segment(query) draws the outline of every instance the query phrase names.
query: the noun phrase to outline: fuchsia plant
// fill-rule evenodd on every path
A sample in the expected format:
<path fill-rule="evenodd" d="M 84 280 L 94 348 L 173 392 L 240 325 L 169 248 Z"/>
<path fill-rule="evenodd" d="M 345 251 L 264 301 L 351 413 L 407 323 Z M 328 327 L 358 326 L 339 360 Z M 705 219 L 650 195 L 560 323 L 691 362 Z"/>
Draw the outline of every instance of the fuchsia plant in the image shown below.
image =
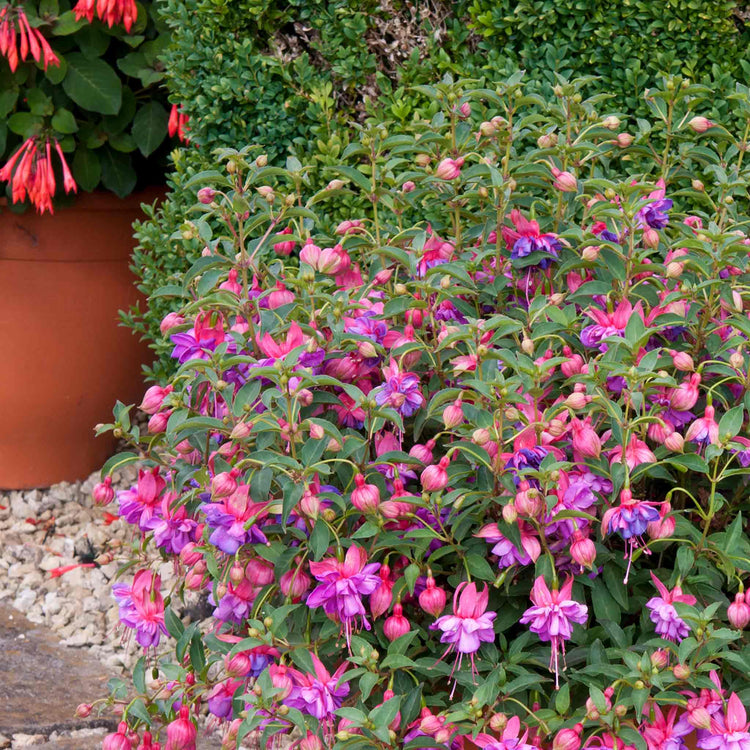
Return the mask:
<path fill-rule="evenodd" d="M 426 89 L 437 109 L 433 120 L 401 135 L 367 127 L 326 190 L 308 196 L 305 167 L 272 168 L 251 148 L 219 154 L 221 170 L 194 177 L 202 192 L 182 235 L 203 238 L 206 251 L 186 274 L 162 328 L 181 367 L 171 383 L 148 389 L 140 408 L 150 417 L 146 435 L 130 424 L 129 407 L 118 404 L 112 428 L 133 447 L 109 461 L 94 495 L 100 504 L 113 501 L 109 472 L 128 462 L 143 462 L 136 487 L 117 494 L 120 517 L 133 531 L 133 562 L 115 588 L 123 624 L 148 651 L 134 673 L 135 698 L 114 686 L 127 732 L 146 730 L 175 747 L 193 747 L 193 716 L 205 707 L 229 747 L 252 732 L 264 748 L 286 735 L 305 748 L 578 748 L 749 750 L 744 704 L 750 696 L 746 591 L 750 554 L 743 518 L 747 510 L 748 305 L 747 132 L 739 139 L 714 124 L 695 145 L 695 108 L 705 91 L 680 80 L 650 94 L 655 122 L 616 136 L 572 83 L 542 113 L 526 116 L 525 107 L 539 104 L 513 79 L 490 89 L 448 80 Z M 205 595 L 214 614 L 201 630 L 180 620 L 179 594 L 185 589 Z M 365 215 L 341 216 L 345 189 L 363 191 L 372 206 Z M 162 592 L 156 566 L 166 558 L 180 572 L 178 588 Z M 175 660 L 151 656 L 168 634 L 174 641 Z M 750 113 L 744 90 L 736 106 Z"/>

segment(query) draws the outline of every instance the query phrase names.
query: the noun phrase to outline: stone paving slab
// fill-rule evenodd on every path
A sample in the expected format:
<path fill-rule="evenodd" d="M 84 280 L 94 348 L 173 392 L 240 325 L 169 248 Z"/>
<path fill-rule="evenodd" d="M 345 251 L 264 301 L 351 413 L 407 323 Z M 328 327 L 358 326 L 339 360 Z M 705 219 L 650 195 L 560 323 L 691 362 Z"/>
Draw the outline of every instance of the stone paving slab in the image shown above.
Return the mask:
<path fill-rule="evenodd" d="M 112 719 L 93 717 L 81 719 L 74 716 L 77 705 L 107 695 L 106 681 L 109 677 L 100 662 L 86 651 L 64 647 L 50 631 L 29 621 L 18 611 L 0 602 L 0 729 L 0 735 L 10 736 L 18 733 L 48 736 L 54 732 L 75 730 L 95 726 L 115 727 Z"/>

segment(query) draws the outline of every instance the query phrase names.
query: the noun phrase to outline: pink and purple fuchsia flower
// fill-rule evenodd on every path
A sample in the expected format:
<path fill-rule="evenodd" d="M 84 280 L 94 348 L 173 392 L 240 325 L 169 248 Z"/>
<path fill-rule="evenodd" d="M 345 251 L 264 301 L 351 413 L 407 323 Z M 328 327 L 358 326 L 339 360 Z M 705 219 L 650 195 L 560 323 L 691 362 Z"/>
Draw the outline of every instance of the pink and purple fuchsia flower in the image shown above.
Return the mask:
<path fill-rule="evenodd" d="M 158 647 L 161 634 L 167 635 L 167 631 L 164 621 L 164 602 L 160 591 L 161 581 L 160 576 L 147 570 L 140 570 L 134 577 L 133 584 L 129 587 L 125 584 L 113 584 L 112 592 L 119 606 L 119 614 L 121 623 L 127 627 L 136 630 L 136 640 L 143 648 Z"/>
<path fill-rule="evenodd" d="M 454 593 L 453 614 L 442 616 L 430 625 L 430 630 L 442 630 L 441 642 L 450 644 L 440 659 L 443 659 L 452 651 L 458 652 L 458 657 L 451 672 L 451 678 L 456 669 L 460 669 L 463 655 L 468 654 L 470 658 L 472 675 L 477 674 L 473 655 L 478 651 L 482 642 L 491 643 L 495 638 L 493 623 L 497 613 L 487 611 L 489 596 L 486 584 L 481 594 L 474 583 L 462 582 Z M 452 696 L 456 684 L 454 681 Z"/>
<path fill-rule="evenodd" d="M 659 592 L 660 596 L 651 598 L 646 605 L 650 612 L 650 619 L 656 625 L 655 630 L 662 638 L 678 643 L 685 639 L 690 633 L 689 627 L 678 615 L 672 602 L 679 602 L 695 606 L 697 599 L 691 595 L 683 594 L 680 586 L 676 586 L 670 592 L 661 581 L 651 572 L 652 581 Z"/>
<path fill-rule="evenodd" d="M 401 373 L 395 360 L 391 359 L 389 364 L 383 368 L 384 381 L 383 385 L 371 391 L 378 405 L 392 408 L 405 417 L 411 416 L 424 405 L 425 399 L 420 389 L 419 377 L 413 373 Z"/>
<path fill-rule="evenodd" d="M 531 632 L 537 633 L 542 641 L 551 643 L 550 670 L 555 672 L 555 687 L 559 689 L 559 676 L 558 659 L 560 650 L 565 658 L 565 641 L 571 639 L 573 623 L 583 624 L 587 621 L 588 607 L 571 599 L 573 579 L 569 577 L 560 589 L 549 589 L 543 577 L 539 576 L 535 580 L 530 597 L 534 605 L 525 611 L 520 621 L 523 624 L 529 624 Z"/>
<path fill-rule="evenodd" d="M 362 548 L 352 545 L 347 551 L 344 562 L 331 558 L 316 562 L 310 562 L 310 572 L 321 584 L 307 597 L 307 605 L 312 608 L 322 606 L 326 614 L 335 621 L 340 622 L 348 645 L 351 651 L 351 633 L 361 625 L 368 631 L 371 627 L 366 617 L 366 611 L 362 601 L 362 596 L 371 595 L 380 584 L 381 580 L 376 574 L 381 563 L 367 563 L 367 554 Z"/>

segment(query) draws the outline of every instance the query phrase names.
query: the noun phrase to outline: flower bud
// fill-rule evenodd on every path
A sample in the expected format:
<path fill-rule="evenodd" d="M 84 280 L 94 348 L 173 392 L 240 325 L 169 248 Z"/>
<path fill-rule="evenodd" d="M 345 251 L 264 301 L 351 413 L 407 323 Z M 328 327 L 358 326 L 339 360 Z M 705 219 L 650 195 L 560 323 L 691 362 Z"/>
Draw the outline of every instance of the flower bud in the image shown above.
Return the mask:
<path fill-rule="evenodd" d="M 426 467 L 422 472 L 420 476 L 420 480 L 422 484 L 423 489 L 428 492 L 432 492 L 442 490 L 448 484 L 448 476 L 446 470 L 449 460 L 447 457 L 443 457 L 437 465 L 434 464 Z"/>
<path fill-rule="evenodd" d="M 568 171 L 561 171 L 553 167 L 552 169 L 552 173 L 555 179 L 553 185 L 554 187 L 562 192 L 577 192 L 577 181 L 574 175 Z"/>
<path fill-rule="evenodd" d="M 458 178 L 461 173 L 461 168 L 465 162 L 462 156 L 457 159 L 445 158 L 438 165 L 434 173 L 437 178 L 444 180 L 453 180 Z"/>
<path fill-rule="evenodd" d="M 216 192 L 213 188 L 209 187 L 203 187 L 198 191 L 197 196 L 198 199 L 201 204 L 207 205 L 213 202 Z"/>
<path fill-rule="evenodd" d="M 658 231 L 649 227 L 643 230 L 643 242 L 645 246 L 651 249 L 657 248 L 659 243 L 659 235 Z"/>
<path fill-rule="evenodd" d="M 744 365 L 744 357 L 739 351 L 735 351 L 730 355 L 729 360 L 731 366 L 736 369 L 742 369 Z"/>
<path fill-rule="evenodd" d="M 699 192 L 703 192 L 705 189 L 704 183 L 700 180 L 698 179 L 694 179 L 691 181 L 691 185 L 693 189 Z"/>
<path fill-rule="evenodd" d="M 425 589 L 420 594 L 418 598 L 420 607 L 426 612 L 437 618 L 444 610 L 446 603 L 446 592 L 441 588 L 436 586 L 433 576 L 428 576 Z"/>
<path fill-rule="evenodd" d="M 579 531 L 573 533 L 573 540 L 570 546 L 570 550 L 571 558 L 582 568 L 586 568 L 592 571 L 596 556 L 596 550 L 594 542 Z"/>
<path fill-rule="evenodd" d="M 148 388 L 141 403 L 138 408 L 148 414 L 153 415 L 161 409 L 167 396 L 172 392 L 173 386 L 169 385 L 165 387 L 156 385 Z"/>
<path fill-rule="evenodd" d="M 491 121 L 485 121 L 480 124 L 479 129 L 479 135 L 486 137 L 491 137 L 495 135 L 497 130 L 496 126 Z"/>
<path fill-rule="evenodd" d="M 541 135 L 537 140 L 538 147 L 542 149 L 546 149 L 554 147 L 558 141 L 558 136 L 554 133 L 549 133 Z"/>
<path fill-rule="evenodd" d="M 412 192 L 416 187 L 415 183 L 413 181 L 409 180 L 409 181 L 404 182 L 402 186 L 402 192 L 407 193 Z"/>
<path fill-rule="evenodd" d="M 126 722 L 121 722 L 118 726 L 117 732 L 107 735 L 102 742 L 102 750 L 131 750 L 131 745 L 128 736 L 128 727 Z"/>
<path fill-rule="evenodd" d="M 617 145 L 621 148 L 627 148 L 632 144 L 634 140 L 634 136 L 628 133 L 619 133 L 616 137 L 616 141 Z"/>
<path fill-rule="evenodd" d="M 197 728 L 190 719 L 190 708 L 184 705 L 180 708 L 179 717 L 172 722 L 167 727 L 167 742 L 165 746 L 165 750 L 195 750 L 195 745 L 197 734 Z"/>
<path fill-rule="evenodd" d="M 679 278 L 682 274 L 684 270 L 684 263 L 676 262 L 677 261 L 672 261 L 667 264 L 665 271 L 666 271 L 665 276 L 670 279 L 675 279 Z"/>
<path fill-rule="evenodd" d="M 275 578 L 274 569 L 272 564 L 259 558 L 254 558 L 249 561 L 245 568 L 245 576 L 250 583 L 255 587 L 261 587 L 274 582 Z"/>
<path fill-rule="evenodd" d="M 503 506 L 502 511 L 502 515 L 505 522 L 509 524 L 516 522 L 518 516 L 518 512 L 513 501 Z"/>
<path fill-rule="evenodd" d="M 150 419 L 147 426 L 148 431 L 152 434 L 158 434 L 164 432 L 166 429 L 167 424 L 172 412 L 170 409 L 153 415 Z"/>
<path fill-rule="evenodd" d="M 598 258 L 600 251 L 600 246 L 587 246 L 581 251 L 581 255 L 582 259 L 588 262 L 593 262 Z"/>
<path fill-rule="evenodd" d="M 714 126 L 713 122 L 702 116 L 695 116 L 688 122 L 688 126 L 695 132 L 700 134 L 705 133 L 709 129 Z"/>
<path fill-rule="evenodd" d="M 109 505 L 115 497 L 115 493 L 112 487 L 112 478 L 108 475 L 103 482 L 96 483 L 92 493 L 95 504 L 99 506 Z"/>
<path fill-rule="evenodd" d="M 664 669 L 668 665 L 669 659 L 669 652 L 664 649 L 658 649 L 651 655 L 650 660 L 653 667 L 659 670 Z"/>
<path fill-rule="evenodd" d="M 483 446 L 490 441 L 490 435 L 489 431 L 485 428 L 477 428 L 472 434 L 472 441 L 479 446 Z"/>
<path fill-rule="evenodd" d="M 553 741 L 552 750 L 578 750 L 581 746 L 581 737 L 582 725 L 577 723 L 576 728 L 564 728 L 557 733 Z M 576 730 L 577 726 L 581 728 L 580 730 Z"/>
<path fill-rule="evenodd" d="M 243 422 L 238 422 L 231 431 L 230 435 L 230 439 L 235 440 L 241 440 L 247 437 L 251 433 L 252 427 L 249 423 Z"/>
<path fill-rule="evenodd" d="M 672 359 L 674 365 L 679 371 L 692 372 L 694 369 L 694 362 L 691 356 L 687 352 L 671 350 L 669 353 Z"/>
<path fill-rule="evenodd" d="M 583 392 L 574 392 L 565 399 L 565 405 L 574 410 L 580 410 L 584 408 L 590 400 Z"/>
<path fill-rule="evenodd" d="M 621 122 L 619 118 L 613 115 L 611 115 L 604 118 L 602 122 L 602 126 L 610 130 L 615 130 L 619 127 Z"/>
<path fill-rule="evenodd" d="M 376 510 L 380 503 L 380 492 L 377 486 L 373 484 L 367 484 L 365 478 L 362 474 L 358 473 L 355 477 L 355 483 L 356 487 L 351 494 L 351 502 L 354 507 L 363 512 L 372 512 Z"/>
<path fill-rule="evenodd" d="M 211 494 L 212 498 L 220 498 L 228 496 L 235 492 L 238 486 L 237 478 L 239 475 L 239 469 L 234 469 L 229 472 L 222 472 L 214 476 L 211 482 Z"/>
<path fill-rule="evenodd" d="M 491 730 L 497 733 L 502 732 L 507 725 L 508 721 L 507 716 L 503 713 L 494 713 L 490 718 L 489 725 Z"/>
<path fill-rule="evenodd" d="M 309 730 L 307 730 L 307 734 L 305 738 L 299 741 L 299 745 L 298 746 L 299 750 L 324 750 L 324 746 L 321 740 Z"/>
<path fill-rule="evenodd" d="M 76 717 L 83 718 L 87 718 L 91 714 L 92 708 L 92 704 L 82 703 L 77 706 L 75 713 Z"/>
<path fill-rule="evenodd" d="M 678 664 L 673 667 L 673 673 L 675 678 L 679 680 L 686 680 L 690 677 L 691 673 L 690 669 L 687 665 L 683 664 Z"/>
<path fill-rule="evenodd" d="M 735 596 L 734 602 L 729 605 L 727 612 L 728 619 L 730 624 L 733 628 L 741 630 L 745 629 L 750 621 L 750 604 L 746 603 L 744 592 L 738 592 Z"/>
<path fill-rule="evenodd" d="M 712 721 L 711 716 L 708 711 L 703 705 L 695 708 L 689 708 L 687 712 L 687 721 L 689 724 L 697 729 L 708 730 L 711 728 Z"/>
<path fill-rule="evenodd" d="M 463 422 L 464 418 L 461 399 L 460 397 L 444 409 L 442 416 L 446 429 L 453 429 Z"/>
<path fill-rule="evenodd" d="M 404 635 L 410 631 L 410 625 L 408 619 L 403 616 L 402 607 L 398 602 L 394 607 L 393 614 L 384 621 L 384 634 L 391 642 Z"/>

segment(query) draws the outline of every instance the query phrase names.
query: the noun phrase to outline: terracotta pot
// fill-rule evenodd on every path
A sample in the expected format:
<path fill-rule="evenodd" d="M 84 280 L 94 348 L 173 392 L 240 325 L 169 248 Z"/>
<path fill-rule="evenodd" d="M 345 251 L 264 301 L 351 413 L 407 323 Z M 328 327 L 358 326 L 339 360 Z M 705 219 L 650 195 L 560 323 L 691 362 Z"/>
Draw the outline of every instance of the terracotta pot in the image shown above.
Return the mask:
<path fill-rule="evenodd" d="M 71 207 L 57 208 L 54 215 L 14 214 L 4 209 L 0 215 L 0 335 L 3 349 L 0 396 L 0 488 L 22 489 L 81 479 L 100 467 L 115 447 L 112 437 L 94 438 L 94 424 L 111 421 L 114 402 L 137 403 L 143 391 L 141 365 L 149 360 L 148 349 L 129 330 L 118 325 L 118 310 L 127 308 L 140 297 L 128 266 L 133 246 L 131 223 L 142 215 L 140 202 L 152 202 L 164 192 L 151 190 L 122 199 L 107 193 L 82 195 Z"/>

